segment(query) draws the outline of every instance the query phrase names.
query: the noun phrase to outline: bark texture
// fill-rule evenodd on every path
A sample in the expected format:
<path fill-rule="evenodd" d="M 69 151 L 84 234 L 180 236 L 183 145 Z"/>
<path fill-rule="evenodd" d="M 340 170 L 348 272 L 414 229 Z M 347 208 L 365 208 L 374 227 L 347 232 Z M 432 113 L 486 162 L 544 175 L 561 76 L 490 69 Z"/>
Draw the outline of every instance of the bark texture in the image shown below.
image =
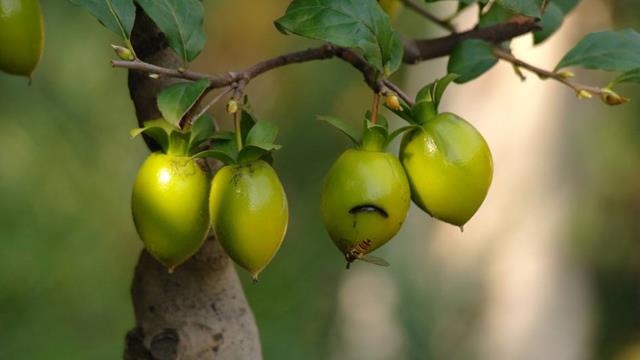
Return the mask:
<path fill-rule="evenodd" d="M 210 237 L 197 254 L 170 274 L 146 251 L 142 252 L 135 270 L 131 291 L 137 325 L 126 335 L 124 356 L 125 360 L 214 359 L 262 359 L 259 335 L 253 314 L 248 304 L 233 264 L 215 239 Z M 180 62 L 176 55 L 167 47 L 165 38 L 143 12 L 138 11 L 132 38 L 138 57 L 145 61 L 167 67 L 178 67 Z M 139 123 L 157 118 L 161 115 L 156 105 L 156 96 L 158 92 L 176 80 L 167 78 L 156 80 L 132 70 L 129 74 L 129 87 Z M 150 139 L 144 138 L 151 149 L 157 148 Z"/>

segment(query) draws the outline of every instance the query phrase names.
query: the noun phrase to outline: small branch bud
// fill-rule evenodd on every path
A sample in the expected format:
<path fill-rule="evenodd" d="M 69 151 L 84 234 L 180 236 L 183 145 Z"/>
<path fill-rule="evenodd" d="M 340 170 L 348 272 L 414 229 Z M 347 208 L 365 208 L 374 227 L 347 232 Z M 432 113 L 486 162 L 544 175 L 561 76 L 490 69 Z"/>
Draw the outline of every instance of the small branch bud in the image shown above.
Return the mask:
<path fill-rule="evenodd" d="M 628 98 L 621 96 L 609 88 L 604 88 L 602 89 L 601 90 L 601 99 L 605 104 L 613 106 L 623 104 L 629 101 L 629 98 Z"/>
<path fill-rule="evenodd" d="M 585 90 L 581 90 L 577 92 L 576 95 L 578 99 L 590 99 L 593 97 L 591 93 L 589 91 Z"/>
<path fill-rule="evenodd" d="M 563 71 L 558 73 L 559 76 L 564 79 L 567 79 L 575 77 L 575 74 L 573 72 L 567 71 Z"/>
<path fill-rule="evenodd" d="M 155 73 L 151 73 L 147 76 L 149 76 L 149 78 L 154 79 L 156 80 L 160 78 L 160 75 Z"/>
<path fill-rule="evenodd" d="M 114 50 L 117 56 L 122 60 L 127 61 L 131 61 L 135 60 L 135 57 L 131 50 L 127 48 L 120 46 L 112 44 L 111 46 Z"/>
<path fill-rule="evenodd" d="M 226 108 L 227 113 L 232 114 L 236 113 L 238 110 L 238 105 L 237 101 L 233 100 L 231 100 L 227 103 Z"/>
<path fill-rule="evenodd" d="M 402 109 L 399 99 L 396 95 L 389 95 L 388 97 L 387 95 L 385 102 L 388 107 L 394 110 L 401 111 Z"/>

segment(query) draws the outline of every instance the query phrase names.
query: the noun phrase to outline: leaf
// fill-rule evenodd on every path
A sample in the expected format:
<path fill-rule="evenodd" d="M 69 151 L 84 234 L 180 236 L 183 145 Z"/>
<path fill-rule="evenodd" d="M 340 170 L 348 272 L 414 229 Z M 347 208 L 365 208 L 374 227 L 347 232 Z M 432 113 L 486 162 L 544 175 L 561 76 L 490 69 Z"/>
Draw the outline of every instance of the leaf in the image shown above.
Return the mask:
<path fill-rule="evenodd" d="M 358 132 L 349 124 L 337 118 L 329 116 L 317 116 L 317 119 L 328 123 L 336 128 L 349 137 L 355 145 L 359 145 L 360 143 Z"/>
<path fill-rule="evenodd" d="M 238 155 L 238 163 L 244 164 L 258 160 L 270 154 L 274 150 L 281 148 L 281 145 L 269 144 L 265 144 L 261 145 L 248 145 L 243 148 Z"/>
<path fill-rule="evenodd" d="M 503 23 L 513 17 L 515 14 L 514 12 L 496 3 L 494 3 L 488 11 L 480 16 L 478 26 L 482 28 L 498 24 Z"/>
<path fill-rule="evenodd" d="M 200 152 L 191 157 L 200 158 L 212 157 L 226 164 L 235 164 L 238 153 L 233 133 L 225 132 L 218 132 L 213 135 L 219 139 L 213 139 L 211 149 Z"/>
<path fill-rule="evenodd" d="M 615 79 L 611 82 L 610 86 L 613 86 L 622 83 L 639 83 L 640 85 L 640 67 L 628 71 L 621 74 Z"/>
<path fill-rule="evenodd" d="M 202 142 L 206 141 L 211 134 L 213 130 L 213 118 L 211 114 L 206 113 L 196 119 L 190 129 L 190 134 L 189 149 L 192 150 L 200 145 Z"/>
<path fill-rule="evenodd" d="M 500 5 L 503 7 L 516 13 L 532 17 L 538 18 L 541 16 L 540 11 L 540 4 L 538 0 L 496 0 L 495 3 Z"/>
<path fill-rule="evenodd" d="M 285 15 L 275 22 L 276 27 L 283 33 L 291 33 L 313 39 L 326 41 L 341 46 L 361 49 L 365 59 L 374 67 L 387 76 L 397 70 L 401 64 L 403 51 L 403 46 L 397 33 L 391 28 L 388 16 L 374 0 L 293 0 L 287 9 Z"/>
<path fill-rule="evenodd" d="M 201 79 L 196 82 L 190 83 L 180 83 L 169 86 L 160 93 L 157 98 L 158 107 L 164 118 L 170 123 L 178 127 L 181 120 L 205 91 L 209 85 L 209 81 L 205 79 Z"/>
<path fill-rule="evenodd" d="M 591 33 L 585 36 L 572 50 L 567 53 L 556 67 L 556 70 L 570 66 L 576 66 L 590 69 L 594 69 L 610 71 L 628 71 L 640 67 L 640 34 L 631 29 L 616 32 L 610 31 Z"/>
<path fill-rule="evenodd" d="M 245 105 L 244 107 L 243 105 L 240 122 L 241 132 L 241 136 L 243 143 L 245 143 L 249 133 L 254 126 L 257 122 L 256 118 L 253 113 L 248 110 Z"/>
<path fill-rule="evenodd" d="M 559 29 L 563 22 L 564 14 L 561 8 L 552 1 L 548 3 L 548 4 L 540 22 L 541 30 L 537 31 L 533 33 L 534 40 L 534 44 L 540 44 L 555 32 L 555 31 Z"/>
<path fill-rule="evenodd" d="M 552 0 L 552 2 L 556 4 L 562 11 L 564 14 L 568 14 L 571 11 L 577 6 L 580 1 L 581 0 Z"/>
<path fill-rule="evenodd" d="M 206 151 L 199 152 L 193 155 L 192 154 L 192 158 L 213 158 L 218 160 L 226 164 L 234 164 L 236 163 L 233 157 L 229 154 L 223 151 L 217 150 L 204 150 Z"/>
<path fill-rule="evenodd" d="M 157 119 L 155 120 L 147 121 L 142 128 L 136 128 L 130 131 L 130 136 L 134 138 L 143 133 L 148 136 L 156 142 L 161 148 L 165 153 L 168 149 L 169 145 L 169 133 L 174 129 L 173 126 L 163 119 Z"/>
<path fill-rule="evenodd" d="M 132 29 L 134 25 L 136 10 L 133 0 L 70 0 L 71 4 L 84 7 L 89 13 L 95 17 L 106 27 L 110 30 L 122 36 L 124 40 L 129 40 Z"/>
<path fill-rule="evenodd" d="M 266 121 L 258 121 L 251 129 L 248 134 L 246 138 L 245 144 L 248 145 L 269 144 L 274 142 L 277 136 L 278 132 L 278 127 L 274 124 L 270 122 Z"/>
<path fill-rule="evenodd" d="M 474 79 L 486 72 L 498 62 L 497 58 L 493 54 L 491 46 L 487 43 L 481 40 L 472 39 L 464 41 L 455 47 L 450 57 L 447 69 L 449 73 L 454 73 L 460 76 L 453 81 L 457 83 L 464 83 Z"/>
<path fill-rule="evenodd" d="M 391 132 L 388 136 L 386 141 L 385 148 L 388 147 L 395 138 L 405 132 L 420 127 L 416 125 L 406 125 L 408 126 L 401 127 Z"/>
<path fill-rule="evenodd" d="M 206 40 L 206 36 L 203 29 L 203 24 L 204 12 L 202 4 L 199 0 L 137 0 L 138 3 L 166 36 L 170 47 L 180 56 L 185 63 L 189 62 L 196 58 L 202 50 Z"/>

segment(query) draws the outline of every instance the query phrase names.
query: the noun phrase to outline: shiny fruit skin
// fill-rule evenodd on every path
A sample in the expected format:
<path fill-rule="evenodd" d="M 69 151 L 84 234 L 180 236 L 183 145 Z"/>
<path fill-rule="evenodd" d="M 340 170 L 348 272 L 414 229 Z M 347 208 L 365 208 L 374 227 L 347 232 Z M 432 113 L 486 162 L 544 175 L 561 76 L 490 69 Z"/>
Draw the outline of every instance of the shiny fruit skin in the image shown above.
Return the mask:
<path fill-rule="evenodd" d="M 209 203 L 212 227 L 217 238 L 229 256 L 239 265 L 250 272 L 255 280 L 263 269 L 268 265 L 279 249 L 284 238 L 288 224 L 288 203 L 284 189 L 274 169 L 264 161 L 259 160 L 245 165 L 228 165 L 221 168 L 216 174 L 212 182 Z"/>
<path fill-rule="evenodd" d="M 410 190 L 405 173 L 398 159 L 390 153 L 350 149 L 342 154 L 331 167 L 325 179 L 321 199 L 321 212 L 326 229 L 336 246 L 346 255 L 356 250 L 359 255 L 364 255 L 378 248 L 390 240 L 399 230 L 405 219 L 410 203 Z M 385 211 L 357 211 L 358 209 L 371 210 L 375 207 Z"/>
<path fill-rule="evenodd" d="M 400 159 L 407 173 L 414 203 L 434 217 L 457 226 L 463 226 L 474 214 L 485 199 L 492 180 L 493 170 L 492 158 L 488 145 L 480 133 L 470 124 L 456 115 L 449 113 L 442 113 L 424 123 L 421 127 L 407 134 L 403 138 L 400 149 Z"/>
<path fill-rule="evenodd" d="M 0 70 L 12 74 L 30 77 L 41 57 L 44 43 L 44 28 L 42 15 L 39 0 L 0 0 Z"/>
<path fill-rule="evenodd" d="M 140 169 L 134 184 L 132 198 L 132 213 L 137 232 L 151 254 L 171 271 L 198 251 L 207 236 L 210 226 L 207 201 L 210 187 L 210 178 L 191 157 L 166 155 L 161 153 L 153 153 L 145 161 Z"/>

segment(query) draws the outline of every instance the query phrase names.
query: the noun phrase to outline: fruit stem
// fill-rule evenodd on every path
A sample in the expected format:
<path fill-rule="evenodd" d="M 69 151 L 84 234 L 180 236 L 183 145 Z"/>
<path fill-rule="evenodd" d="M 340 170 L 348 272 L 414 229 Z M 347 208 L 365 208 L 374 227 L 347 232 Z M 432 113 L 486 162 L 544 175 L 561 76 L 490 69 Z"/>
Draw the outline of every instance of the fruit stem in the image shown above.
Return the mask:
<path fill-rule="evenodd" d="M 239 152 L 242 150 L 243 146 L 242 140 L 241 125 L 241 119 L 239 114 L 240 114 L 242 110 L 240 109 L 241 110 L 237 111 L 233 114 L 234 118 L 234 123 L 236 139 L 237 151 Z"/>
<path fill-rule="evenodd" d="M 374 92 L 373 102 L 372 106 L 371 123 L 375 125 L 377 122 L 380 100 L 380 93 L 376 92 Z"/>

